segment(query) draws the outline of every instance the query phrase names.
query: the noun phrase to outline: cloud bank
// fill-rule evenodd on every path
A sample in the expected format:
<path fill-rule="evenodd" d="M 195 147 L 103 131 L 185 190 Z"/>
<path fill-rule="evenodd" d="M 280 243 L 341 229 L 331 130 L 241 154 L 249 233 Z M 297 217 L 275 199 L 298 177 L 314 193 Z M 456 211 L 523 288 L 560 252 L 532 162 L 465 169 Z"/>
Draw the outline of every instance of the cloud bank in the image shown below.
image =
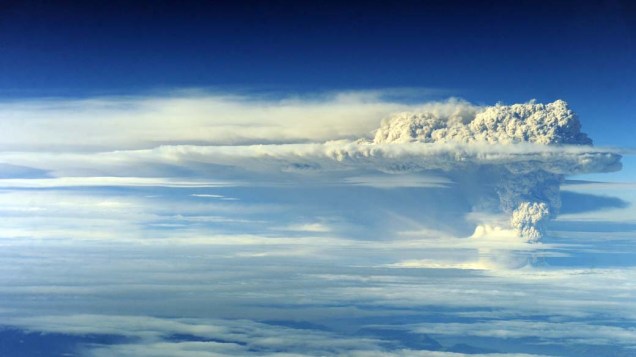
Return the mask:
<path fill-rule="evenodd" d="M 0 151 L 99 152 L 115 150 L 149 149 L 162 145 L 192 144 L 201 145 L 235 145 L 319 142 L 328 140 L 354 138 L 367 134 L 376 128 L 380 119 L 396 111 L 413 110 L 416 106 L 397 103 L 381 92 L 339 92 L 311 96 L 279 97 L 269 95 L 213 93 L 193 90 L 189 91 L 177 91 L 162 95 L 150 96 L 128 96 L 75 99 L 64 99 L 54 98 L 0 102 L 0 115 L 3 119 L 0 135 Z"/>
<path fill-rule="evenodd" d="M 567 175 L 620 169 L 620 157 L 614 150 L 592 147 L 564 103 L 483 107 L 456 100 L 417 106 L 385 103 L 373 98 L 333 96 L 324 100 L 266 101 L 223 99 L 211 97 L 61 102 L 42 109 L 22 103 L 25 115 L 2 122 L 9 130 L 0 133 L 0 202 L 2 244 L 0 290 L 2 323 L 24 332 L 17 334 L 5 329 L 5 336 L 43 336 L 62 333 L 62 338 L 86 338 L 74 344 L 86 356 L 135 355 L 263 355 L 458 356 L 482 351 L 484 355 L 516 355 L 501 352 L 576 356 L 629 355 L 636 345 L 632 322 L 636 313 L 634 286 L 634 205 L 598 201 L 571 210 L 592 195 L 563 195 L 563 210 L 542 241 L 527 245 L 558 211 L 561 180 Z M 636 203 L 633 186 L 616 186 L 608 194 Z M 599 193 L 598 183 L 575 184 L 565 181 L 566 189 Z M 395 127 L 394 118 L 427 118 L 411 129 L 408 119 Z M 125 338 L 96 342 L 90 336 L 102 334 Z M 220 102 L 233 108 L 225 116 L 217 109 Z M 514 239 L 512 227 L 526 239 Z"/>
<path fill-rule="evenodd" d="M 593 147 L 574 112 L 561 100 L 546 104 L 531 103 L 510 105 L 478 106 L 456 99 L 417 106 L 391 103 L 377 93 L 343 93 L 316 99 L 258 100 L 235 96 L 198 95 L 166 98 L 128 98 L 74 101 L 3 104 L 0 109 L 8 118 L 2 133 L 4 151 L 0 153 L 0 163 L 7 167 L 21 167 L 39 174 L 38 182 L 8 176 L 4 181 L 10 187 L 83 183 L 134 182 L 188 182 L 194 185 L 242 185 L 260 182 L 305 182 L 355 184 L 358 177 L 376 177 L 368 185 L 382 188 L 412 186 L 414 183 L 401 183 L 400 176 L 411 182 L 417 175 L 436 185 L 460 190 L 475 212 L 504 213 L 510 217 L 508 225 L 528 241 L 535 241 L 545 234 L 545 223 L 558 214 L 560 206 L 559 186 L 567 175 L 620 170 L 621 156 L 614 150 Z M 386 179 L 388 173 L 398 179 Z"/>

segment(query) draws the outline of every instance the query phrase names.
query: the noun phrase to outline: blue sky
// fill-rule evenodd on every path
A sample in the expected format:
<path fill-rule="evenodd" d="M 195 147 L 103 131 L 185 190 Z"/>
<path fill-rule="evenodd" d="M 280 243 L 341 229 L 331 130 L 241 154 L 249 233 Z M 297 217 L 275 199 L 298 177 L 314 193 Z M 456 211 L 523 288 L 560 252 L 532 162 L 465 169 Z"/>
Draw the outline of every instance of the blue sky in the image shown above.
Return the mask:
<path fill-rule="evenodd" d="M 357 3 L 274 1 L 7 1 L 0 4 L 0 279 L 0 355 L 147 356 L 281 355 L 320 356 L 631 356 L 636 346 L 636 244 L 636 198 L 633 109 L 636 102 L 636 7 L 630 1 L 372 1 Z M 578 122 L 596 146 L 587 146 Z"/>
<path fill-rule="evenodd" d="M 545 102 L 560 98 L 569 102 L 585 120 L 586 127 L 599 134 L 598 141 L 604 144 L 629 144 L 628 132 L 635 130 L 629 109 L 636 103 L 631 89 L 635 85 L 634 8 L 630 1 L 556 2 L 526 1 L 506 2 L 442 1 L 368 2 L 363 5 L 288 1 L 261 2 L 135 1 L 47 2 L 24 1 L 6 3 L 2 11 L 0 41 L 2 47 L 0 92 L 4 98 L 52 96 L 85 96 L 105 94 L 134 94 L 178 88 L 206 88 L 285 93 L 311 93 L 346 89 L 427 88 L 482 104 L 525 102 L 533 98 Z M 630 130 L 608 130 L 614 124 Z"/>

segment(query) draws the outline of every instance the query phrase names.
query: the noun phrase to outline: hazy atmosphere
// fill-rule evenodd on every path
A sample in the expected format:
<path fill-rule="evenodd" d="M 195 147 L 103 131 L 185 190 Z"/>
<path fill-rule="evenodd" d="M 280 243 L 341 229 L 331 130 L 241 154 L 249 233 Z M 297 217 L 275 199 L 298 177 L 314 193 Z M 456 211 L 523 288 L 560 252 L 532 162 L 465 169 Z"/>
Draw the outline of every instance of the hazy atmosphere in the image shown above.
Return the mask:
<path fill-rule="evenodd" d="M 27 1 L 0 3 L 0 319 L 0 356 L 634 356 L 636 352 L 636 165 L 634 158 L 636 63 L 636 7 L 628 1 L 372 1 L 365 3 L 266 1 Z"/>

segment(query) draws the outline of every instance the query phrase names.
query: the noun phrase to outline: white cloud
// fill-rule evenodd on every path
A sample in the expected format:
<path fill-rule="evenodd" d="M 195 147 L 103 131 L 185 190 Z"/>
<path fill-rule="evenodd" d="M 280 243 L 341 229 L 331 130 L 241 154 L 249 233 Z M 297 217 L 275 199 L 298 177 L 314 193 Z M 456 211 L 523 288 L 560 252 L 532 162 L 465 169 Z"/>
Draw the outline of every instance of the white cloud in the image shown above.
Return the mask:
<path fill-rule="evenodd" d="M 43 316 L 11 319 L 11 324 L 27 329 L 34 328 L 38 331 L 83 335 L 88 334 L 101 334 L 122 335 L 142 339 L 136 343 L 102 346 L 87 352 L 88 356 L 119 355 L 140 355 L 145 356 L 156 355 L 165 356 L 183 353 L 187 356 L 198 356 L 205 352 L 222 355 L 233 354 L 242 354 L 268 355 L 281 351 L 305 355 L 334 355 L 341 351 L 364 349 L 371 350 L 380 349 L 375 340 L 364 338 L 348 338 L 317 330 L 305 330 L 265 324 L 247 320 L 197 319 L 167 319 L 142 316 L 80 315 L 69 316 Z M 180 342 L 170 341 L 170 337 L 179 334 L 189 335 L 205 341 L 184 341 Z"/>
<path fill-rule="evenodd" d="M 0 112 L 9 115 L 0 160 L 8 169 L 0 180 L 0 271 L 1 318 L 4 324 L 33 331 L 81 334 L 113 333 L 139 339 L 119 344 L 85 346 L 87 355 L 245 355 L 460 356 L 454 352 L 417 350 L 401 345 L 400 336 L 371 336 L 360 333 L 367 326 L 386 325 L 405 332 L 407 326 L 422 333 L 440 328 L 440 341 L 447 347 L 466 338 L 488 341 L 533 337 L 575 345 L 588 344 L 626 348 L 633 346 L 633 331 L 627 324 L 636 317 L 633 227 L 618 224 L 633 221 L 633 208 L 617 207 L 614 211 L 574 213 L 561 217 L 556 238 L 550 228 L 544 241 L 529 244 L 515 236 L 505 211 L 519 209 L 519 201 L 552 204 L 563 174 L 618 170 L 619 155 L 613 150 L 581 145 L 559 145 L 485 140 L 421 142 L 415 137 L 396 136 L 404 143 L 373 143 L 373 130 L 390 112 L 407 110 L 441 116 L 461 115 L 460 123 L 494 109 L 451 100 L 417 107 L 386 102 L 374 94 L 291 100 L 259 100 L 208 95 L 3 104 Z M 600 235 L 575 231 L 582 220 L 605 220 L 614 225 Z M 532 106 L 502 107 L 502 124 L 527 108 L 544 108 Z M 634 202 L 633 185 L 624 185 L 609 193 Z M 200 336 L 201 341 L 174 341 L 169 336 L 178 333 Z M 282 320 L 310 328 L 286 328 L 265 321 Z M 537 139 L 555 138 L 556 132 L 528 131 Z M 598 187 L 585 187 L 586 192 L 598 192 Z"/>
<path fill-rule="evenodd" d="M 9 323 L 29 330 L 80 335 L 91 334 L 123 335 L 140 339 L 134 342 L 105 345 L 94 344 L 83 350 L 83 356 L 172 356 L 176 355 L 189 357 L 237 355 L 280 356 L 329 356 L 345 355 L 365 357 L 384 356 L 414 356 L 460 357 L 465 354 L 441 351 L 402 349 L 387 351 L 382 345 L 382 339 L 373 338 L 340 336 L 334 333 L 311 329 L 298 329 L 243 320 L 211 319 L 169 319 L 144 316 L 83 315 L 61 316 L 54 315 L 23 318 L 11 318 Z M 541 355 L 528 354 L 486 353 L 488 354 L 470 354 L 476 356 L 509 357 L 529 357 Z M 190 336 L 199 341 L 175 341 L 170 338 L 176 335 Z"/>
<path fill-rule="evenodd" d="M 305 181 L 326 184 L 349 183 L 388 187 L 422 186 L 425 180 L 429 187 L 452 182 L 471 193 L 466 196 L 478 210 L 502 210 L 509 213 L 522 211 L 524 203 L 546 205 L 545 215 L 554 217 L 560 205 L 558 191 L 563 175 L 580 173 L 613 171 L 620 167 L 620 156 L 612 151 L 583 146 L 551 146 L 531 144 L 500 145 L 484 144 L 442 144 L 420 143 L 396 144 L 375 144 L 339 141 L 320 144 L 291 144 L 244 146 L 164 146 L 154 149 L 88 154 L 0 153 L 0 162 L 24 165 L 51 172 L 60 179 L 4 179 L 6 186 L 104 185 L 128 183 L 132 185 L 201 186 L 241 185 L 251 180 L 252 184 L 269 185 L 280 184 L 281 179 L 296 184 Z M 95 178 L 81 179 L 76 176 L 103 174 L 115 176 L 125 172 L 135 176 L 143 176 L 145 172 L 161 166 L 180 168 L 196 174 L 199 178 L 183 182 L 172 180 Z M 531 239 L 536 239 L 543 233 L 535 224 L 544 220 L 516 219 L 511 222 L 530 222 L 530 225 L 515 225 L 517 229 Z M 394 174 L 408 174 L 403 178 L 389 179 L 361 178 L 360 174 L 370 170 Z M 442 179 L 410 179 L 420 172 L 428 175 L 432 174 Z"/>
<path fill-rule="evenodd" d="M 469 324 L 461 323 L 449 323 L 421 324 L 413 327 L 415 331 L 428 334 L 441 335 L 474 336 L 504 338 L 514 338 L 535 337 L 554 344 L 570 343 L 574 344 L 611 345 L 618 344 L 636 347 L 636 328 L 612 326 L 573 322 L 547 322 L 523 320 L 515 320 L 499 321 L 495 320 L 486 322 L 473 322 Z"/>
<path fill-rule="evenodd" d="M 544 235 L 542 222 L 555 217 L 559 209 L 559 186 L 565 175 L 619 170 L 621 156 L 613 150 L 593 148 L 578 119 L 563 100 L 542 104 L 531 103 L 480 107 L 456 99 L 417 106 L 389 102 L 381 92 L 349 92 L 314 98 L 268 99 L 196 93 L 160 97 L 110 98 L 84 100 L 20 102 L 0 104 L 0 113 L 7 117 L 0 138 L 6 151 L 0 154 L 0 163 L 40 171 L 58 179 L 39 178 L 33 185 L 98 185 L 105 181 L 122 184 L 103 176 L 132 176 L 127 182 L 132 185 L 153 185 L 145 177 L 180 176 L 197 177 L 205 185 L 224 184 L 227 179 L 272 182 L 299 177 L 325 183 L 342 182 L 375 187 L 423 187 L 424 179 L 412 179 L 423 172 L 440 180 L 429 180 L 428 186 L 453 182 L 472 192 L 473 204 L 477 210 L 501 210 L 513 216 L 510 223 L 520 235 L 534 241 Z M 400 179 L 374 178 L 369 171 L 411 175 Z M 9 187 L 28 183 L 10 180 L 4 183 Z M 483 189 L 485 181 L 494 184 L 489 193 Z M 542 212 L 542 218 L 534 217 L 532 212 Z M 164 184 L 179 185 L 176 180 Z M 391 115 L 400 110 L 410 111 Z"/>
<path fill-rule="evenodd" d="M 508 106 L 499 104 L 481 109 L 464 102 L 455 102 L 442 110 L 430 110 L 413 113 L 400 113 L 383 122 L 381 127 L 377 130 L 374 140 L 375 143 L 389 143 L 428 142 L 443 143 L 447 142 L 466 143 L 482 142 L 506 144 L 521 143 L 536 143 L 544 145 L 557 144 L 567 144 L 590 145 L 591 141 L 586 134 L 580 132 L 581 126 L 575 115 L 561 99 L 549 104 L 537 104 L 533 102 Z"/>
<path fill-rule="evenodd" d="M 188 187 L 192 188 L 201 187 L 214 187 L 233 186 L 241 184 L 237 182 L 196 179 L 192 180 L 184 179 L 158 178 L 150 177 L 114 177 L 67 177 L 45 178 L 32 178 L 28 179 L 22 178 L 14 178 L 0 179 L 0 188 L 50 188 L 73 187 L 155 187 L 166 187 L 183 188 Z"/>
<path fill-rule="evenodd" d="M 0 115 L 3 119 L 3 129 L 0 135 L 0 149 L 14 151 L 49 150 L 100 150 L 151 148 L 162 144 L 181 143 L 196 143 L 212 145 L 230 145 L 252 143 L 269 143 L 319 141 L 366 136 L 376 127 L 382 118 L 395 111 L 411 109 L 415 107 L 387 101 L 383 92 L 337 93 L 312 97 L 288 97 L 280 99 L 262 98 L 251 96 L 188 92 L 170 95 L 149 97 L 117 97 L 76 100 L 61 100 L 57 99 L 8 102 L 0 103 Z"/>

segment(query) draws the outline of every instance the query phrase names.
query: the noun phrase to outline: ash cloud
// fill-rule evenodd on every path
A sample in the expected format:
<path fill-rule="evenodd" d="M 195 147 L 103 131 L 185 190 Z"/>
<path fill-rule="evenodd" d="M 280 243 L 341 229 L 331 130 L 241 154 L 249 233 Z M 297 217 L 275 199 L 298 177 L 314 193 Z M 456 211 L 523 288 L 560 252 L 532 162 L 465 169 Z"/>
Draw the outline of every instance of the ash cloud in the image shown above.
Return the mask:
<path fill-rule="evenodd" d="M 376 132 L 373 143 L 402 143 L 415 142 L 438 143 L 476 143 L 511 144 L 527 142 L 547 145 L 564 144 L 591 145 L 592 141 L 582 132 L 580 123 L 573 111 L 569 109 L 565 101 L 559 100 L 549 104 L 540 104 L 532 103 L 506 106 L 500 104 L 480 110 L 460 101 L 454 110 L 445 112 L 437 111 L 398 114 L 383 122 L 381 126 Z"/>
<path fill-rule="evenodd" d="M 530 241 L 536 241 L 545 234 L 545 223 L 556 216 L 561 206 L 559 190 L 565 176 L 571 174 L 620 170 L 620 155 L 610 152 L 595 151 L 592 147 L 592 141 L 581 129 L 580 121 L 564 100 L 559 100 L 548 104 L 539 104 L 532 102 L 525 104 L 499 105 L 477 109 L 463 103 L 453 111 L 441 112 L 437 111 L 401 113 L 385 120 L 375 134 L 372 145 L 413 143 L 475 145 L 484 148 L 484 144 L 498 146 L 502 153 L 513 155 L 499 164 L 486 162 L 482 160 L 468 160 L 477 163 L 482 161 L 479 169 L 461 168 L 462 158 L 454 161 L 458 164 L 443 168 L 454 176 L 463 178 L 464 182 L 478 182 L 487 180 L 491 189 L 481 190 L 474 201 L 476 209 L 496 210 L 510 214 L 510 224 L 519 235 Z M 531 143 L 537 152 L 521 154 L 524 158 L 514 158 L 516 150 L 507 150 L 507 148 L 521 147 Z M 463 156 L 462 152 L 453 150 L 456 155 Z"/>
<path fill-rule="evenodd" d="M 430 174 L 450 178 L 455 188 L 461 190 L 477 212 L 502 213 L 509 215 L 509 224 L 518 235 L 529 241 L 538 241 L 545 233 L 546 223 L 557 215 L 561 205 L 559 191 L 564 178 L 569 175 L 621 170 L 620 155 L 613 150 L 593 147 L 591 139 L 581 131 L 581 125 L 577 117 L 563 100 L 547 104 L 534 103 L 480 107 L 457 101 L 423 107 L 422 111 L 396 114 L 382 122 L 373 138 L 350 141 L 344 140 L 321 143 L 238 146 L 165 146 L 155 149 L 130 153 L 131 157 L 161 157 L 173 162 L 191 162 L 236 166 L 249 170 L 271 172 L 273 167 L 288 175 L 324 175 L 328 172 L 337 172 L 345 176 L 354 176 L 371 169 L 393 174 Z"/>
<path fill-rule="evenodd" d="M 509 216 L 508 225 L 528 241 L 535 241 L 545 234 L 545 224 L 557 215 L 561 206 L 559 193 L 561 182 L 569 175 L 620 170 L 622 158 L 615 150 L 593 147 L 591 139 L 583 132 L 577 116 L 562 99 L 548 104 L 529 103 L 509 105 L 477 106 L 461 100 L 452 100 L 415 107 L 368 99 L 345 99 L 341 97 L 322 103 L 285 101 L 274 103 L 223 101 L 212 96 L 190 100 L 170 98 L 166 103 L 156 100 L 146 100 L 133 106 L 132 112 L 105 113 L 98 123 L 87 129 L 85 120 L 71 116 L 69 120 L 51 126 L 52 135 L 37 135 L 37 130 L 28 137 L 65 137 L 70 126 L 78 130 L 73 135 L 83 139 L 78 142 L 71 140 L 74 150 L 61 152 L 39 149 L 39 144 L 24 142 L 30 151 L 0 151 L 0 164 L 32 168 L 46 173 L 51 180 L 45 184 L 68 184 L 77 178 L 93 178 L 102 183 L 104 178 L 126 176 L 138 179 L 167 175 L 173 178 L 185 176 L 210 182 L 213 177 L 222 181 L 256 183 L 260 180 L 293 182 L 295 177 L 304 184 L 310 179 L 331 184 L 339 180 L 346 183 L 352 178 L 373 176 L 379 172 L 402 175 L 407 180 L 415 176 L 435 177 L 435 182 L 452 182 L 448 186 L 461 191 L 477 213 L 503 213 Z M 45 113 L 36 110 L 27 127 L 48 128 Z M 125 127 L 131 135 L 115 140 L 114 128 Z M 229 113 L 235 113 L 241 120 L 227 132 Z M 87 152 L 85 147 L 98 147 L 105 142 L 111 151 Z M 269 129 L 254 136 L 249 127 L 263 124 Z M 137 138 L 138 126 L 157 129 Z M 382 187 L 401 185 L 398 180 L 383 179 Z M 404 108 L 410 111 L 391 115 L 378 126 L 381 117 Z M 34 185 L 30 179 L 7 182 L 16 185 Z M 93 135 L 94 127 L 105 128 L 105 136 Z M 176 127 L 176 117 L 185 118 L 185 124 Z M 13 130 L 7 130 L 2 137 L 10 141 Z M 21 110 L 8 108 L 20 119 Z M 229 141 L 218 137 L 249 138 Z M 128 119 L 134 116 L 143 119 L 140 123 Z M 47 142 L 44 148 L 56 147 L 54 142 Z M 205 143 L 200 145 L 183 145 L 192 142 Z M 254 141 L 268 144 L 246 145 Z M 155 146 L 164 141 L 172 144 Z M 175 112 L 166 110 L 175 105 Z M 56 114 L 71 114 L 74 110 Z"/>

